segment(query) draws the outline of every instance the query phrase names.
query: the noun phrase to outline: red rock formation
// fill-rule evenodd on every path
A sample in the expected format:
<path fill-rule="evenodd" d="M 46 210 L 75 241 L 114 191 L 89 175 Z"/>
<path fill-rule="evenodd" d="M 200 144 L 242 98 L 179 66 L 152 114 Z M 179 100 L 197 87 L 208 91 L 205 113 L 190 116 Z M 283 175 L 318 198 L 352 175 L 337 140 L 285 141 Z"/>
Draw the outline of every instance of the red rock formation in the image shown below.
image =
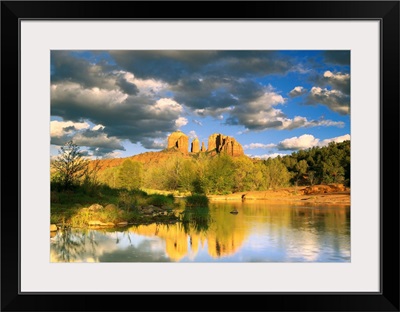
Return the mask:
<path fill-rule="evenodd" d="M 208 150 L 209 152 L 220 153 L 224 153 L 231 156 L 240 156 L 244 155 L 244 152 L 242 146 L 232 137 L 227 136 L 220 134 L 212 134 L 209 138 L 209 143 Z"/>
<path fill-rule="evenodd" d="M 201 148 L 201 152 L 205 152 L 206 150 L 204 142 L 202 142 Z"/>
<path fill-rule="evenodd" d="M 196 138 L 192 141 L 191 146 L 191 152 L 194 153 L 198 153 L 200 150 L 199 142 L 198 138 Z"/>
<path fill-rule="evenodd" d="M 219 136 L 221 135 L 219 134 L 213 134 L 209 136 L 208 143 L 208 147 L 207 151 L 210 152 L 216 149 L 217 145 L 216 144 L 218 135 Z"/>
<path fill-rule="evenodd" d="M 183 132 L 179 131 L 175 131 L 177 132 L 173 132 L 168 138 L 168 148 L 175 148 L 184 153 L 188 153 L 189 143 L 188 136 L 186 136 Z"/>

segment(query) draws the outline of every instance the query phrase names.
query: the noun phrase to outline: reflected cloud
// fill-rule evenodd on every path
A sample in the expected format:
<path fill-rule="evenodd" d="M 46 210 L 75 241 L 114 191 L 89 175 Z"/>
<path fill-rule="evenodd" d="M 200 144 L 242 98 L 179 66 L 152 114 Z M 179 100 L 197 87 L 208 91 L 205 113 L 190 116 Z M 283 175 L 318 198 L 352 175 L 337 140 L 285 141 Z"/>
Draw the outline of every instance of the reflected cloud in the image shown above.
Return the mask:
<path fill-rule="evenodd" d="M 225 262 L 350 262 L 350 208 L 343 206 L 322 207 L 306 205 L 273 204 L 262 200 L 253 201 L 211 202 L 206 214 L 182 209 L 181 213 L 187 222 L 181 222 L 174 224 L 154 224 L 133 226 L 124 231 L 102 231 L 88 230 L 82 231 L 71 229 L 60 231 L 51 239 L 50 262 Z M 229 214 L 234 208 L 239 212 L 235 215 Z"/>

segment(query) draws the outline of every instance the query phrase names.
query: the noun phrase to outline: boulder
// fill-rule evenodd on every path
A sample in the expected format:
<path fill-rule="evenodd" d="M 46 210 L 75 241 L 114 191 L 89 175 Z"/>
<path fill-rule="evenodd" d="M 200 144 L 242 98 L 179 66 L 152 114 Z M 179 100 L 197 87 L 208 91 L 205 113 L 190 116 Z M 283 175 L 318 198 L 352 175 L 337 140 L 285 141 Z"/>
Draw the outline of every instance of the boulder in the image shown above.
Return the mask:
<path fill-rule="evenodd" d="M 87 209 L 91 211 L 96 211 L 104 209 L 102 205 L 98 204 L 94 204 L 92 205 Z"/>
<path fill-rule="evenodd" d="M 54 232 L 57 231 L 57 226 L 55 224 L 51 224 L 50 227 L 50 232 Z"/>
<path fill-rule="evenodd" d="M 117 205 L 112 204 L 108 204 L 104 209 L 108 211 L 111 211 L 119 209 L 115 206 Z"/>

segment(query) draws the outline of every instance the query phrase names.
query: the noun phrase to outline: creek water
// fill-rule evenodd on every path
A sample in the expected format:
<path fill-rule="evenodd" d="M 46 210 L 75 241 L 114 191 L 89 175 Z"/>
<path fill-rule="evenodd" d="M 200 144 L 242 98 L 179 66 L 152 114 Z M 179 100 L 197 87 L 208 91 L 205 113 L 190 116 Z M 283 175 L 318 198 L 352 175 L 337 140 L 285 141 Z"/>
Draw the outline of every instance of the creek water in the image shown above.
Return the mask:
<path fill-rule="evenodd" d="M 72 229 L 65 231 L 58 231 L 56 235 L 50 239 L 50 262 L 57 262 L 350 262 L 350 206 L 323 205 L 273 204 L 267 201 L 257 200 L 241 202 L 211 202 L 208 208 L 187 208 L 180 211 L 182 221 L 174 224 L 155 224 L 132 226 L 122 229 L 92 230 Z M 236 209 L 236 214 L 230 213 Z"/>

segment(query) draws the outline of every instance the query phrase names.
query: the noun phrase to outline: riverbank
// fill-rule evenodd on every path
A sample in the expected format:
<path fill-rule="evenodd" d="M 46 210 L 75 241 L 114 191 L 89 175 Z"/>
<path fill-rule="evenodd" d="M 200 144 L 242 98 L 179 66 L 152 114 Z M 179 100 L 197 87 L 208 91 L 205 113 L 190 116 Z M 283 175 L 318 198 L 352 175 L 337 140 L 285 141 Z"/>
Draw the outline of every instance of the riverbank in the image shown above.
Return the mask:
<path fill-rule="evenodd" d="M 350 189 L 340 185 L 317 185 L 319 186 L 305 187 L 292 187 L 282 188 L 274 190 L 260 191 L 239 192 L 225 195 L 210 195 L 208 196 L 211 201 L 216 201 L 227 200 L 231 201 L 254 200 L 267 200 L 273 202 L 284 202 L 307 203 L 323 204 L 327 205 L 331 204 L 338 205 L 350 205 Z"/>
<path fill-rule="evenodd" d="M 92 228 L 103 227 L 118 227 L 130 225 L 138 225 L 156 223 L 172 224 L 180 221 L 180 217 L 175 212 L 177 207 L 183 208 L 176 201 L 179 196 L 165 195 L 155 194 L 149 195 L 135 191 L 131 193 L 121 193 L 118 199 L 113 199 L 111 196 L 102 198 L 103 202 L 100 205 L 98 202 L 87 204 L 79 203 L 80 196 L 71 196 L 69 204 L 65 205 L 52 203 L 51 216 L 50 223 L 53 225 L 51 229 L 55 231 L 61 226 L 65 224 L 74 227 L 88 227 Z M 211 201 L 243 201 L 266 200 L 272 203 L 280 203 L 284 202 L 293 203 L 297 205 L 307 205 L 314 204 L 350 206 L 350 189 L 338 184 L 330 185 L 319 185 L 307 187 L 290 187 L 264 191 L 258 191 L 240 192 L 224 195 L 208 195 L 207 197 L 200 195 L 195 195 L 183 197 L 187 206 L 207 206 L 207 198 Z M 119 202 L 112 205 L 112 201 Z M 51 199 L 55 199 L 54 195 Z"/>

